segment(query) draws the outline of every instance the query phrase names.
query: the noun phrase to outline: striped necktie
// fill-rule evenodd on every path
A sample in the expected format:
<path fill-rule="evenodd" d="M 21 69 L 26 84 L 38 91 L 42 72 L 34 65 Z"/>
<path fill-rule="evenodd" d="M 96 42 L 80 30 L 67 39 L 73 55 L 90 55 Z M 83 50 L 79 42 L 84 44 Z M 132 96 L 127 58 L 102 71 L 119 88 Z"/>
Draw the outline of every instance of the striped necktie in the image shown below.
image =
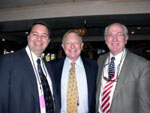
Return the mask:
<path fill-rule="evenodd" d="M 109 65 L 109 70 L 108 74 L 109 80 L 107 81 L 102 93 L 102 98 L 101 103 L 102 101 L 101 105 L 101 108 L 103 112 L 104 113 L 109 113 L 110 111 L 110 95 L 114 82 L 113 80 L 115 75 L 115 67 L 114 62 L 115 58 L 113 57 L 112 56 L 111 61 Z"/>

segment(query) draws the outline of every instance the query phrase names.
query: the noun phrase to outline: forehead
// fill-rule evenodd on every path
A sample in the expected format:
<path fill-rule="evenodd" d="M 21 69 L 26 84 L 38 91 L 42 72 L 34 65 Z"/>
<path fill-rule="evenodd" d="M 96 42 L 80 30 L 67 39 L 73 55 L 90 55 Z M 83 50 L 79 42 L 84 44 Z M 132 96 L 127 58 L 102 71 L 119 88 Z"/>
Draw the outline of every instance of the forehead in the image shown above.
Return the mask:
<path fill-rule="evenodd" d="M 65 37 L 65 41 L 80 41 L 81 40 L 79 36 L 77 34 L 73 33 L 70 33 Z"/>
<path fill-rule="evenodd" d="M 121 26 L 117 24 L 113 24 L 115 25 L 111 25 L 108 30 L 108 32 L 123 32 L 123 30 L 122 26 Z"/>
<path fill-rule="evenodd" d="M 37 24 L 33 26 L 31 30 L 32 31 L 40 31 L 47 32 L 48 34 L 48 30 L 46 26 L 39 24 Z"/>

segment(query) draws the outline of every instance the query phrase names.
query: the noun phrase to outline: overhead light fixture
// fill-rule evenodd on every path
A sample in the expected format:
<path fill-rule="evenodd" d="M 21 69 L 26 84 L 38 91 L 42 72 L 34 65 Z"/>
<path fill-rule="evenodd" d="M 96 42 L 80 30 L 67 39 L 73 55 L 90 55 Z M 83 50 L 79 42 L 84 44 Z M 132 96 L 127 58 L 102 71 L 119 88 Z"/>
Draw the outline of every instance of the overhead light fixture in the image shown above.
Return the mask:
<path fill-rule="evenodd" d="M 2 38 L 3 43 L 5 41 L 7 40 L 4 38 Z"/>
<path fill-rule="evenodd" d="M 86 26 L 87 23 L 86 18 L 83 23 L 84 23 L 83 28 L 75 29 L 74 29 L 80 36 L 84 36 L 87 31 Z"/>
<path fill-rule="evenodd" d="M 147 53 L 150 53 L 150 50 L 146 50 Z"/>
<path fill-rule="evenodd" d="M 140 28 L 142 27 L 137 27 L 138 30 L 142 29 Z"/>
<path fill-rule="evenodd" d="M 131 31 L 132 36 L 134 34 L 136 33 L 133 31 Z"/>
<path fill-rule="evenodd" d="M 28 33 L 30 32 L 25 32 L 26 35 L 30 34 Z"/>
<path fill-rule="evenodd" d="M 88 31 L 84 28 L 79 28 L 81 29 L 73 29 L 81 36 L 86 35 L 84 34 Z"/>

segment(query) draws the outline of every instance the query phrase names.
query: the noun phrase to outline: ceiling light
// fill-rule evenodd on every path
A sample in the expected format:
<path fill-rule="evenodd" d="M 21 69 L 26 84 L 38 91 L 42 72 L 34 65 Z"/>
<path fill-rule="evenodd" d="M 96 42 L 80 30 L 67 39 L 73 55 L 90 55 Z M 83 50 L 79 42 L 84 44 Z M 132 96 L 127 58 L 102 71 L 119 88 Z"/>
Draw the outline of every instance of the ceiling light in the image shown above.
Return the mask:
<path fill-rule="evenodd" d="M 30 32 L 25 32 L 26 35 L 30 34 L 28 33 Z"/>
<path fill-rule="evenodd" d="M 83 28 L 75 29 L 74 30 L 81 36 L 85 35 L 86 31 L 87 33 L 86 25 L 87 23 L 86 18 L 83 22 Z"/>
<path fill-rule="evenodd" d="M 4 38 L 2 38 L 3 43 L 5 41 L 7 40 Z"/>
<path fill-rule="evenodd" d="M 131 31 L 132 36 L 134 34 L 136 33 L 133 31 Z"/>
<path fill-rule="evenodd" d="M 138 30 L 142 29 L 140 28 L 142 27 L 137 27 Z"/>
<path fill-rule="evenodd" d="M 85 34 L 87 30 L 85 28 L 82 28 L 78 29 L 73 29 L 81 36 L 85 35 Z"/>
<path fill-rule="evenodd" d="M 147 53 L 150 53 L 150 50 L 146 50 Z"/>

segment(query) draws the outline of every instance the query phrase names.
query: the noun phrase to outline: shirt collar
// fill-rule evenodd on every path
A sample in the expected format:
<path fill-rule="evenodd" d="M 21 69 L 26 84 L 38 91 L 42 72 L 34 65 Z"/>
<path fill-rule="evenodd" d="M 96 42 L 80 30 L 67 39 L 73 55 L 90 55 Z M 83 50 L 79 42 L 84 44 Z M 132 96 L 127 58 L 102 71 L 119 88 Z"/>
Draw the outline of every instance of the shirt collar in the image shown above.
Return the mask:
<path fill-rule="evenodd" d="M 80 65 L 82 65 L 82 60 L 80 56 L 79 56 L 77 60 L 76 59 L 75 64 Z M 66 60 L 70 65 L 72 61 L 70 61 L 72 60 L 68 57 L 67 56 L 65 60 Z"/>
<path fill-rule="evenodd" d="M 30 58 L 31 59 L 35 62 L 38 60 L 36 59 L 40 59 L 29 49 L 29 45 L 28 47 L 27 45 L 25 49 L 27 53 Z M 41 57 L 40 58 L 41 60 Z"/>
<path fill-rule="evenodd" d="M 115 63 L 118 65 L 123 57 L 123 59 L 124 59 L 126 55 L 126 49 L 124 49 L 124 50 L 115 56 L 114 56 L 110 53 L 109 61 L 110 61 L 112 57 L 115 57 Z"/>
<path fill-rule="evenodd" d="M 111 52 L 110 53 L 110 60 L 111 58 L 111 57 L 115 57 L 115 59 L 122 56 L 122 54 L 125 54 L 126 50 L 127 49 L 123 49 L 123 51 L 122 51 L 118 54 L 115 56 L 113 56 Z"/>

